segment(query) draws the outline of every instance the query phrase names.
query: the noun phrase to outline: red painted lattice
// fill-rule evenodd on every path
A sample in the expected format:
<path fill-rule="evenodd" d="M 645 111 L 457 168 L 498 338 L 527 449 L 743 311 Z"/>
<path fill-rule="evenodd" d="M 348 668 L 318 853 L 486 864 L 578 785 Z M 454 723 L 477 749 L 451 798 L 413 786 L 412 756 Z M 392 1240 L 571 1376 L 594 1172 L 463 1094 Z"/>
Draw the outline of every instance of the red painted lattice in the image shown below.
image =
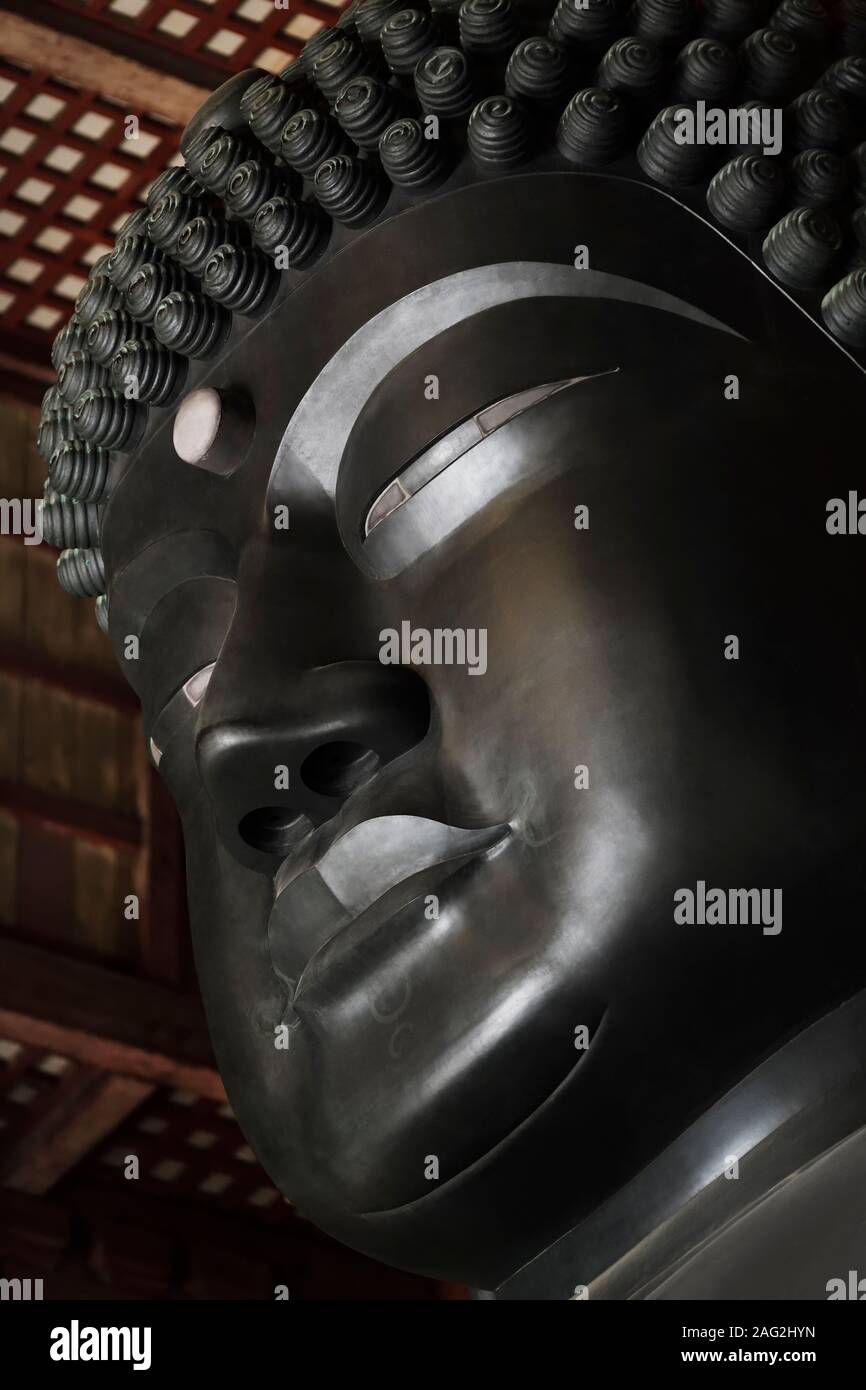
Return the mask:
<path fill-rule="evenodd" d="M 30 71 L 0 60 L 0 93 L 3 97 L 0 164 L 0 329 L 25 328 L 44 341 L 44 352 L 69 312 L 92 263 L 112 246 L 115 230 L 129 212 L 140 206 L 153 177 L 176 156 L 180 128 L 139 113 L 137 139 L 124 138 L 126 110 L 90 91 L 77 89 L 42 72 Z"/>
<path fill-rule="evenodd" d="M 0 1167 L 4 1155 L 41 1121 L 58 1098 L 65 1085 L 74 1080 L 78 1068 L 76 1063 L 59 1054 L 19 1043 L 0 1035 Z"/>
<path fill-rule="evenodd" d="M 39 367 L 47 363 L 51 340 L 72 310 L 73 302 L 93 262 L 111 248 L 118 225 L 144 201 L 149 185 L 168 163 L 178 161 L 179 127 L 154 115 L 137 112 L 137 139 L 126 138 L 128 104 L 0 58 L 0 353 L 11 370 L 22 357 Z M 211 69 L 214 87 L 231 73 L 254 65 L 276 72 L 297 53 L 305 40 L 336 19 L 347 0 L 290 0 L 290 8 L 278 8 L 273 0 L 77 0 L 56 0 L 54 8 L 95 21 L 97 40 L 110 50 L 114 34 L 133 33 L 143 50 L 142 60 L 160 68 L 160 50 L 175 49 Z"/>
<path fill-rule="evenodd" d="M 254 0 L 54 0 L 55 8 L 97 21 L 106 30 L 106 46 L 110 47 L 110 32 L 134 32 L 160 48 L 184 53 L 224 74 L 255 65 L 277 72 L 319 29 L 331 25 L 349 0 Z"/>
<path fill-rule="evenodd" d="M 107 1142 L 84 1162 L 90 1178 L 117 1185 L 127 1156 L 134 1155 L 139 1159 L 138 1190 L 161 1196 L 208 1202 L 219 1209 L 278 1221 L 286 1217 L 289 1208 L 264 1173 L 246 1143 L 228 1106 L 187 1092 L 161 1090 L 123 1122 Z"/>
<path fill-rule="evenodd" d="M 116 1190 L 126 1183 L 122 1168 L 127 1157 L 134 1154 L 140 1162 L 134 1190 L 162 1197 L 183 1198 L 236 1214 L 278 1222 L 290 1215 L 290 1209 L 265 1174 L 246 1143 L 229 1106 L 185 1091 L 160 1088 L 137 1108 L 107 1138 L 82 1159 L 75 1170 L 78 1176 Z M 26 1045 L 0 1035 L 0 1165 L 17 1144 L 46 1117 L 67 1086 L 74 1084 L 80 1065 L 63 1055 Z"/>

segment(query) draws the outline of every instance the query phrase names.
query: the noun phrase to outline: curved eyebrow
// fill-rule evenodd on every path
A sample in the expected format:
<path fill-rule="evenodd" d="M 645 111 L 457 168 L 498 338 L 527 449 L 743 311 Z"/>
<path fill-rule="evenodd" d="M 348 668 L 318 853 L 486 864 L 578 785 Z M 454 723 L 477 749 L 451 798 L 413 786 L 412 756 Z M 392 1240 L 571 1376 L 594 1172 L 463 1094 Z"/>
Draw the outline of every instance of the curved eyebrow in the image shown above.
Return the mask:
<path fill-rule="evenodd" d="M 377 526 L 401 507 L 430 481 L 461 458 L 485 438 L 529 409 L 565 389 L 583 381 L 615 372 L 619 368 L 612 368 L 607 371 L 585 374 L 525 389 L 494 402 L 456 426 L 419 454 L 394 478 L 382 489 L 368 510 L 364 523 L 364 539 L 368 537 Z"/>
<path fill-rule="evenodd" d="M 449 328 L 494 306 L 532 298 L 573 297 L 639 304 L 664 311 L 742 339 L 742 334 L 689 303 L 655 288 L 618 275 L 549 262 L 515 261 L 477 267 L 451 275 L 422 287 L 390 305 L 356 331 L 333 356 L 307 390 L 287 426 L 277 451 L 268 490 L 279 489 L 281 476 L 302 469 L 334 500 L 341 461 L 353 426 L 373 392 L 402 360 Z"/>

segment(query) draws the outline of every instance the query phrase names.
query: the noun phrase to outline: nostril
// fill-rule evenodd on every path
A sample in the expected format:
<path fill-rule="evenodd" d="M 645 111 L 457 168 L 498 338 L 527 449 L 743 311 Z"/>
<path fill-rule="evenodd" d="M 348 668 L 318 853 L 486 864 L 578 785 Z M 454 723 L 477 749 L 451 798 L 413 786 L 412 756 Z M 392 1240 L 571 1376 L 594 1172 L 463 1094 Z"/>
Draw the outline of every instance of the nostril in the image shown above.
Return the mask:
<path fill-rule="evenodd" d="M 375 751 L 356 742 L 346 741 L 332 741 L 321 745 L 306 757 L 300 769 L 302 780 L 310 790 L 323 796 L 345 798 L 371 778 L 380 767 L 380 757 Z"/>
<path fill-rule="evenodd" d="M 374 795 L 383 769 L 421 743 L 429 728 L 432 712 L 425 682 L 413 672 L 371 661 L 348 661 L 286 674 L 272 673 L 273 684 L 251 689 L 247 683 L 248 668 L 241 662 L 230 671 L 224 649 L 201 705 L 195 735 L 195 758 L 223 844 L 239 862 L 265 875 L 304 844 L 313 830 L 332 820 L 354 792 L 359 798 Z M 257 706 L 262 699 L 268 703 L 268 718 Z"/>
<path fill-rule="evenodd" d="M 304 814 L 280 807 L 268 806 L 251 811 L 242 818 L 238 826 L 238 832 L 246 844 L 264 853 L 283 856 L 313 827 L 310 821 Z"/>

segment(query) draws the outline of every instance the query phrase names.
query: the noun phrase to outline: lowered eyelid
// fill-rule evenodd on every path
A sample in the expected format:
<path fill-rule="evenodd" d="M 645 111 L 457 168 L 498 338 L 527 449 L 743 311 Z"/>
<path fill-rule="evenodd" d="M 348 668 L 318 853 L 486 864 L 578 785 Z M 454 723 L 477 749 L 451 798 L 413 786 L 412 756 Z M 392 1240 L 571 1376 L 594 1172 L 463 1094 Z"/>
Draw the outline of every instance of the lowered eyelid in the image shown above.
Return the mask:
<path fill-rule="evenodd" d="M 348 339 L 324 367 L 295 410 L 277 450 L 269 484 L 269 505 L 286 491 L 285 479 L 302 472 L 331 498 L 335 497 L 340 466 L 352 428 L 376 388 L 399 363 L 443 332 L 491 308 L 522 301 L 562 298 L 642 305 L 739 337 L 734 329 L 672 295 L 621 276 L 546 262 L 511 261 L 464 270 L 424 286 L 384 309 Z"/>
<path fill-rule="evenodd" d="M 534 387 L 512 394 L 482 409 L 417 455 L 381 490 L 368 510 L 364 522 L 365 540 L 377 526 L 401 507 L 444 469 L 455 463 L 485 438 L 521 414 L 564 389 L 607 372 L 572 377 Z"/>

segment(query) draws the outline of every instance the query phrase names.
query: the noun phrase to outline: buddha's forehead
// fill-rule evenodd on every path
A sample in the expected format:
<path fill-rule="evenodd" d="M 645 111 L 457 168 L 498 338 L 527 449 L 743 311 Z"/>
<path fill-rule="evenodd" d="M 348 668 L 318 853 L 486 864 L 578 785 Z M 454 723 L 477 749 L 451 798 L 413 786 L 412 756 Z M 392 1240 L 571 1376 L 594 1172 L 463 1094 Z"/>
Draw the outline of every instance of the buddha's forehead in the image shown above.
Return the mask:
<path fill-rule="evenodd" d="M 601 176 L 550 172 L 512 180 L 507 188 L 467 186 L 375 228 L 338 249 L 316 273 L 284 290 L 264 320 L 236 323 L 219 363 L 193 363 L 182 394 L 170 408 L 151 409 L 152 431 L 126 469 L 106 512 L 104 546 L 109 573 L 119 571 L 152 542 L 181 529 L 217 529 L 236 552 L 267 522 L 268 507 L 282 500 L 321 518 L 332 508 L 347 438 L 369 399 L 410 364 L 424 405 L 424 377 L 436 371 L 439 403 L 417 414 L 439 430 L 495 399 L 496 390 L 480 381 L 475 400 L 460 361 L 468 346 L 480 361 L 519 355 L 524 325 L 502 328 L 491 310 L 524 301 L 542 314 L 557 302 L 570 301 L 576 313 L 567 340 L 575 371 L 621 365 L 620 357 L 652 359 L 653 324 L 660 315 L 724 330 L 732 337 L 760 339 L 768 307 L 784 328 L 786 352 L 851 365 L 747 257 L 663 191 Z M 185 463 L 173 444 L 175 417 L 193 390 L 215 389 L 243 408 L 248 427 L 230 469 L 219 473 Z M 519 383 L 507 372 L 505 391 L 537 385 L 531 354 L 525 354 Z M 635 202 L 659 232 L 647 241 Z M 575 265 L 575 247 L 587 249 L 588 264 Z M 609 341 L 598 338 L 599 313 Z"/>

